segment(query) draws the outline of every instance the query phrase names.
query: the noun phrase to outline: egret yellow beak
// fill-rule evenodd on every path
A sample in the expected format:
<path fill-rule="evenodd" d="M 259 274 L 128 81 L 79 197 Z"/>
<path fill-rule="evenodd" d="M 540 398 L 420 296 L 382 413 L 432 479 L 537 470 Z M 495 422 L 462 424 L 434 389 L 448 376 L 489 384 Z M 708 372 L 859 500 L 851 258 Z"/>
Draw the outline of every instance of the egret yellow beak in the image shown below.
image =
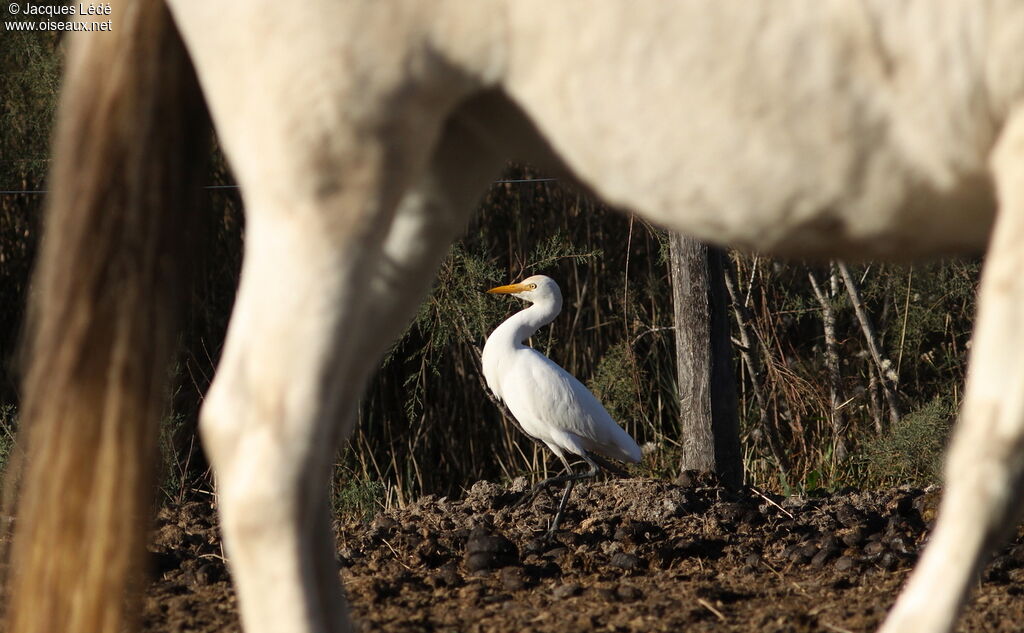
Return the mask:
<path fill-rule="evenodd" d="M 513 284 L 496 287 L 488 290 L 485 292 L 493 294 L 511 294 L 531 290 L 529 284 L 517 283 L 518 284 Z"/>

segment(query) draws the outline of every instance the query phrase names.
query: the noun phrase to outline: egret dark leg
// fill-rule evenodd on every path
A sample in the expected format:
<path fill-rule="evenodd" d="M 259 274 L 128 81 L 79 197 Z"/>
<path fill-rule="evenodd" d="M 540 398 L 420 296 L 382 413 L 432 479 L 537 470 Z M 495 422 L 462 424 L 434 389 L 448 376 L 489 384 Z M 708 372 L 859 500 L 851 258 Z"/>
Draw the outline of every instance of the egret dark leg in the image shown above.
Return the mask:
<path fill-rule="evenodd" d="M 536 484 L 528 491 L 524 492 L 515 505 L 520 506 L 530 504 L 541 492 L 545 491 L 552 485 L 565 483 L 575 476 L 570 464 L 563 455 L 557 454 L 564 466 L 566 472 L 562 474 L 542 480 Z M 588 463 L 592 463 L 588 458 Z"/>
<path fill-rule="evenodd" d="M 551 525 L 544 538 L 550 539 L 559 526 L 574 485 L 578 481 L 595 477 L 601 471 L 601 464 L 588 454 L 579 455 L 590 465 L 589 470 L 583 473 L 575 473 L 567 459 L 562 454 L 557 455 L 561 460 L 567 472 L 563 474 L 545 479 L 538 483 L 529 491 L 525 492 L 515 505 L 519 506 L 531 503 L 540 493 L 552 485 L 565 483 L 566 485 Z"/>
<path fill-rule="evenodd" d="M 544 538 L 550 541 L 560 524 L 566 506 L 576 481 L 595 477 L 600 471 L 599 465 L 588 456 L 585 454 L 581 456 L 590 465 L 590 469 L 584 473 L 573 473 L 571 467 L 565 458 L 560 456 L 569 472 L 559 478 L 567 483 L 560 502 L 552 521 L 551 525 Z"/>
<path fill-rule="evenodd" d="M 520 506 L 527 505 L 533 502 L 541 492 L 545 491 L 552 485 L 564 483 L 573 471 L 568 465 L 565 467 L 569 468 L 569 474 L 565 474 L 548 478 L 537 483 L 529 490 L 524 492 L 520 498 L 516 501 L 515 505 Z"/>
<path fill-rule="evenodd" d="M 576 482 L 570 479 L 567 483 L 558 507 L 554 516 L 552 523 L 545 536 L 545 539 L 550 540 L 553 536 L 560 524 L 567 503 Z"/>

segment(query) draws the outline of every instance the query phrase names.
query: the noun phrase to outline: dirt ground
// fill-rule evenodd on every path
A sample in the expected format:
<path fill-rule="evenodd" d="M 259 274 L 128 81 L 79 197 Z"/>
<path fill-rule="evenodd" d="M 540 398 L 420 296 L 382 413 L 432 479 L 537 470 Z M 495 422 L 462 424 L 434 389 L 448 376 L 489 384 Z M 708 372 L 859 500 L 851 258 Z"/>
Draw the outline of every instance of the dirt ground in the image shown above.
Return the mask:
<path fill-rule="evenodd" d="M 903 489 L 869 493 L 853 491 L 816 498 L 783 498 L 746 490 L 736 493 L 685 476 L 679 483 L 637 479 L 600 482 L 575 489 L 564 524 L 552 542 L 540 540 L 557 498 L 543 494 L 528 506 L 513 506 L 519 494 L 486 481 L 475 484 L 460 501 L 431 497 L 364 522 L 355 519 L 339 522 L 337 558 L 359 631 L 573 632 L 578 631 L 758 631 L 762 632 L 871 631 L 877 627 L 906 577 L 934 517 L 939 492 Z M 152 551 L 156 576 L 146 599 L 145 630 L 157 633 L 239 631 L 235 598 L 230 587 L 211 505 L 195 502 L 161 511 Z M 1019 530 L 1016 539 L 993 559 L 980 578 L 958 631 L 1018 631 L 1024 619 L 1024 540 Z"/>

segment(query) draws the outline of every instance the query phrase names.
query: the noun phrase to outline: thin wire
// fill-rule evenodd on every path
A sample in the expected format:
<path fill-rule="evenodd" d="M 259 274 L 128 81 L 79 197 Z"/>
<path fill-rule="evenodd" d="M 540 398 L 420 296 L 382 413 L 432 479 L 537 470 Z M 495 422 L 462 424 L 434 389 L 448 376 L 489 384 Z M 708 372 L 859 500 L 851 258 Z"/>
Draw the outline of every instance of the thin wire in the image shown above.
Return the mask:
<path fill-rule="evenodd" d="M 515 183 L 526 183 L 549 182 L 554 182 L 559 179 L 553 178 L 539 178 L 537 179 L 513 179 L 493 181 L 495 182 L 492 184 Z"/>
<path fill-rule="evenodd" d="M 548 182 L 554 182 L 559 179 L 553 178 L 539 178 L 537 179 L 508 179 L 495 181 L 491 184 L 539 183 Z M 30 194 L 35 195 L 48 193 L 48 190 L 0 190 L 0 195 L 26 195 Z M 211 190 L 218 190 L 239 189 L 239 185 L 212 185 L 203 187 L 204 189 Z"/>

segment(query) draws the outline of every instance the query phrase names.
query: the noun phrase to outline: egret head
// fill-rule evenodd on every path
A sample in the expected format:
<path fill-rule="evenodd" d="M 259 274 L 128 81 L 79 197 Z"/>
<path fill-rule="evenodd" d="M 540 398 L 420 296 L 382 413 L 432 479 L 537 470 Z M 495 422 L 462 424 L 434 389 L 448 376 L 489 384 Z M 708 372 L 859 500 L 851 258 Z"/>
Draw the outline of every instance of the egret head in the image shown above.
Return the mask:
<path fill-rule="evenodd" d="M 533 303 L 554 303 L 560 306 L 562 298 L 559 287 L 553 279 L 544 275 L 535 275 L 527 278 L 518 283 L 492 288 L 486 292 L 494 294 L 510 294 L 520 299 Z"/>

